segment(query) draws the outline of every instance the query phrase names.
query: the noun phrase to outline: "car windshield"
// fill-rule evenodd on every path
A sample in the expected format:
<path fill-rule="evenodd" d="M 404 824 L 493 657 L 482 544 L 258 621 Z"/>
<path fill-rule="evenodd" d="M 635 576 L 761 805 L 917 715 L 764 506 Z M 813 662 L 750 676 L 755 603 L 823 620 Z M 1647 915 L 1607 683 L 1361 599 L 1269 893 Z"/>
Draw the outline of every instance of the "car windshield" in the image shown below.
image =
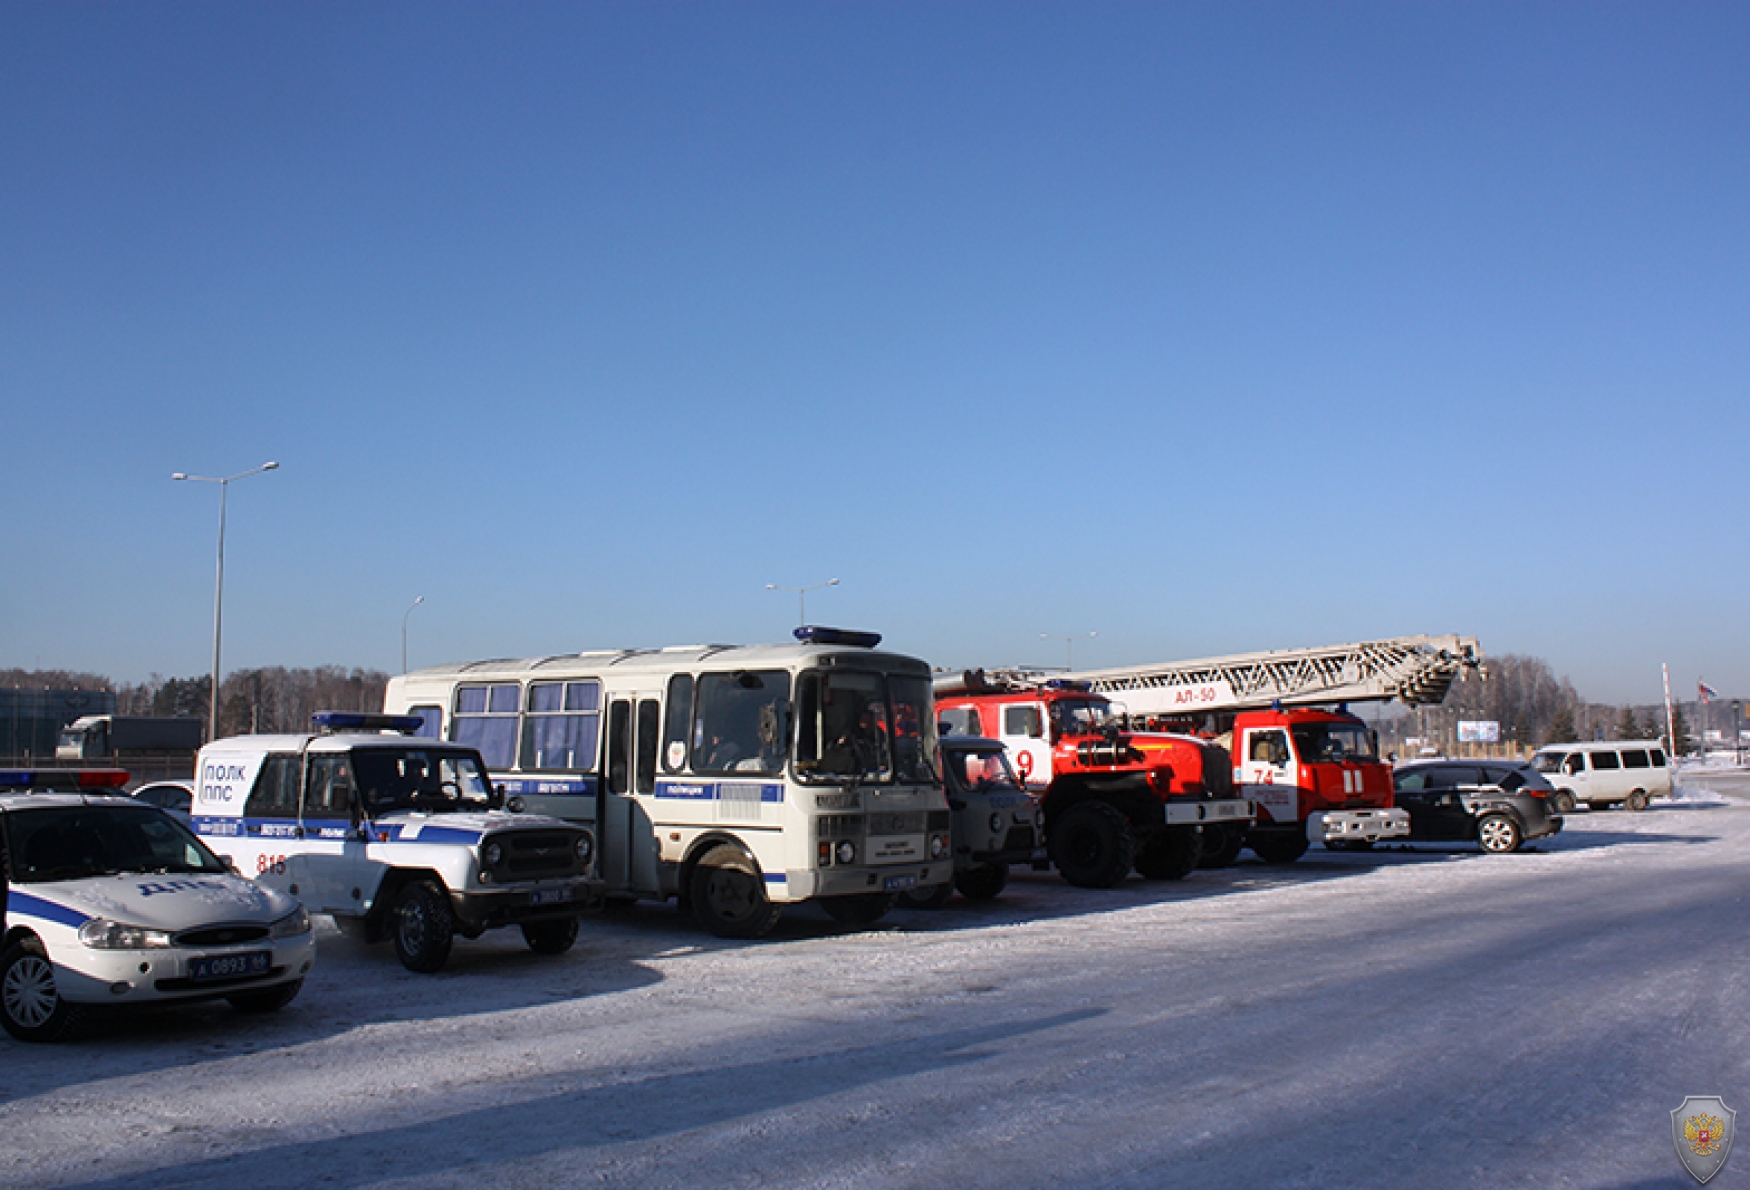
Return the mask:
<path fill-rule="evenodd" d="M 418 747 L 393 748 L 354 748 L 351 758 L 366 811 L 373 816 L 402 811 L 437 813 L 489 809 L 492 790 L 478 758 L 474 752 Z"/>
<path fill-rule="evenodd" d="M 942 751 L 944 768 L 950 772 L 959 786 L 972 791 L 984 791 L 1020 788 L 1007 759 L 1005 748 L 994 747 L 976 750 L 959 748 Z"/>
<path fill-rule="evenodd" d="M 20 884 L 60 881 L 120 873 L 219 873 L 227 870 L 224 864 L 186 828 L 157 808 L 145 806 L 88 805 L 16 810 L 5 815 L 11 881 Z"/>
<path fill-rule="evenodd" d="M 1075 735 L 1097 733 L 1113 715 L 1111 704 L 1103 698 L 1057 700 L 1049 704 L 1054 726 L 1059 734 Z"/>
<path fill-rule="evenodd" d="M 1337 722 L 1295 724 L 1291 730 L 1300 760 L 1306 762 L 1371 761 L 1377 759 L 1372 733 L 1362 725 Z"/>

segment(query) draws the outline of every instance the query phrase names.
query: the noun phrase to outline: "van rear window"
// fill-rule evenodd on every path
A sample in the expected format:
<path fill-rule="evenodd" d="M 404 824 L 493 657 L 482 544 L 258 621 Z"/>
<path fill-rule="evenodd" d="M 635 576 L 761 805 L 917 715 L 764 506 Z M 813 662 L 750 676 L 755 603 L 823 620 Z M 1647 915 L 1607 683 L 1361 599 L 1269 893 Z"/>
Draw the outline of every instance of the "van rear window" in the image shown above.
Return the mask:
<path fill-rule="evenodd" d="M 1643 769 L 1651 767 L 1648 754 L 1645 750 L 1626 750 L 1621 753 L 1624 768 L 1633 769 Z"/>

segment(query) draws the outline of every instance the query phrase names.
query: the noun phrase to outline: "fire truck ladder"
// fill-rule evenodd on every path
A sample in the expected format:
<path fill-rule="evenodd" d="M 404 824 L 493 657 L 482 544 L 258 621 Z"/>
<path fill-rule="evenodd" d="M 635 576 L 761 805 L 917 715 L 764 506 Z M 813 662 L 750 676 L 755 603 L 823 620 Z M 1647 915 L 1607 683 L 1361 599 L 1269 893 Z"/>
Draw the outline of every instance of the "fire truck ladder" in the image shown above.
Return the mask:
<path fill-rule="evenodd" d="M 1060 676 L 1090 684 L 1093 690 L 1123 703 L 1131 714 L 1164 715 L 1263 707 L 1278 701 L 1286 705 L 1397 700 L 1411 706 L 1442 703 L 1452 683 L 1474 670 L 1482 677 L 1482 654 L 1475 637 L 1419 635 L 1319 648 L 1271 651 L 1165 664 L 1079 672 Z"/>

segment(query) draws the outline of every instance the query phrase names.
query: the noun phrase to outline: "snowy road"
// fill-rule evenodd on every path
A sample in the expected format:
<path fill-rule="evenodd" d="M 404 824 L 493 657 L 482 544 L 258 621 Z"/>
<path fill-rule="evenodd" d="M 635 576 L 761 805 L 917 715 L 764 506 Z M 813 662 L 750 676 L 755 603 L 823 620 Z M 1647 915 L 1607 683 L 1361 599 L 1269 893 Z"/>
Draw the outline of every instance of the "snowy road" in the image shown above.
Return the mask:
<path fill-rule="evenodd" d="M 1673 1155 L 1667 1114 L 1689 1094 L 1717 1094 L 1737 1108 L 1750 1102 L 1750 778 L 1724 773 L 1695 782 L 1712 791 L 1642 813 L 1581 813 L 1538 851 L 1493 858 L 1460 847 L 1310 855 L 1287 869 L 1256 864 L 1099 893 L 1024 873 L 995 904 L 893 914 L 875 930 L 847 934 L 814 911 L 793 911 L 763 943 L 727 943 L 700 933 L 668 907 L 641 906 L 591 922 L 571 955 L 543 960 L 506 932 L 461 945 L 445 974 L 422 978 L 324 928 L 318 970 L 297 1004 L 263 1023 L 214 1006 L 120 1019 L 69 1045 L 31 1048 L 0 1037 L 0 1184 L 10 1187 L 194 1187 L 793 1186 L 918 1187 L 1400 1186 L 1677 1187 L 1693 1184 Z M 1710 1187 L 1750 1186 L 1750 1140 Z"/>

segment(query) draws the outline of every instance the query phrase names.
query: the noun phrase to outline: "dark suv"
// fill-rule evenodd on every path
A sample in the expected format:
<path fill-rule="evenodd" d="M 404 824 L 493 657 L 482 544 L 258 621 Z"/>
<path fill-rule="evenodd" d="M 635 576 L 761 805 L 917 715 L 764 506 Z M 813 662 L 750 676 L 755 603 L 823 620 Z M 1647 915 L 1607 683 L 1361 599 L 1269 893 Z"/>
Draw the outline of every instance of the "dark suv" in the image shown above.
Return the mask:
<path fill-rule="evenodd" d="M 1394 773 L 1395 803 L 1411 815 L 1411 841 L 1476 841 L 1488 853 L 1503 854 L 1517 850 L 1525 840 L 1553 835 L 1562 829 L 1563 819 L 1552 809 L 1553 786 L 1527 762 L 1445 760 L 1410 763 L 1399 767 Z"/>

